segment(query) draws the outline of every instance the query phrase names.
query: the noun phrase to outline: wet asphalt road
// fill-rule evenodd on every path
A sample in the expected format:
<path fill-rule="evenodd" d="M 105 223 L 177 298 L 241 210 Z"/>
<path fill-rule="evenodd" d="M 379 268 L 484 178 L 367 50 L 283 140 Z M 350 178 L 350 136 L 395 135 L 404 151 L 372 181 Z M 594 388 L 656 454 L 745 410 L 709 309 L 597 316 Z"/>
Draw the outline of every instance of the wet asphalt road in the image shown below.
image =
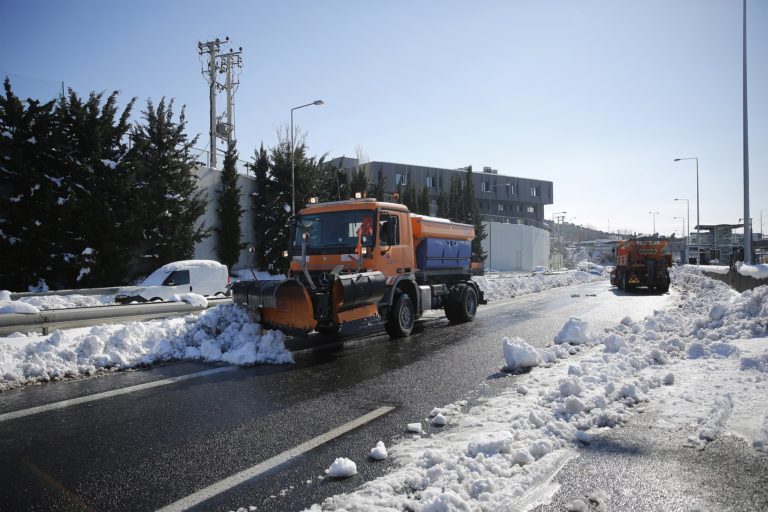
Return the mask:
<path fill-rule="evenodd" d="M 297 360 L 295 365 L 231 368 L 217 374 L 16 419 L 0 422 L 0 510 L 156 510 L 382 406 L 392 406 L 395 410 L 257 478 L 200 504 L 196 510 L 232 510 L 251 504 L 261 510 L 300 510 L 333 494 L 350 491 L 363 482 L 384 473 L 388 463 L 367 461 L 367 454 L 379 439 L 389 445 L 405 434 L 406 423 L 423 420 L 432 408 L 490 393 L 514 383 L 514 378 L 498 379 L 503 363 L 500 346 L 501 336 L 520 336 L 533 345 L 546 346 L 571 315 L 589 318 L 592 329 L 613 326 L 625 316 L 642 317 L 670 298 L 651 294 L 628 295 L 612 290 L 606 281 L 553 290 L 482 306 L 474 322 L 453 327 L 442 317 L 425 317 L 411 337 L 393 342 L 380 333 L 359 334 L 335 343 L 319 337 L 289 342 Z M 210 369 L 209 364 L 177 363 L 143 370 L 110 374 L 88 379 L 28 387 L 0 394 L 0 414 L 95 393 Z M 323 471 L 340 455 L 356 461 L 359 474 L 346 480 L 322 479 Z"/>
<path fill-rule="evenodd" d="M 580 456 L 566 464 L 553 481 L 561 486 L 548 505 L 535 508 L 533 512 L 559 512 L 572 509 L 576 500 L 580 500 L 592 510 L 646 512 L 666 511 L 673 512 L 713 511 L 724 512 L 758 512 L 768 510 L 768 457 L 758 455 L 742 440 L 728 434 L 710 443 L 702 450 L 692 447 L 686 440 L 697 432 L 690 426 L 671 428 L 658 426 L 654 414 L 636 415 L 628 425 L 597 434 L 590 445 L 580 449 Z"/>

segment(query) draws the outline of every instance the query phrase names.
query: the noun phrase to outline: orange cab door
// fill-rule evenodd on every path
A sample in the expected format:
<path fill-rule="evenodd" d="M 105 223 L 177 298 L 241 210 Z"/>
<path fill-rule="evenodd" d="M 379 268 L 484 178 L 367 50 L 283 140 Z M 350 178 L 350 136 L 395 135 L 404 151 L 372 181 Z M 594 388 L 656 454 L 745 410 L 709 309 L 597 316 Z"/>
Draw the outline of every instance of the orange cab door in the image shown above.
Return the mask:
<path fill-rule="evenodd" d="M 404 251 L 410 248 L 405 245 L 403 227 L 404 216 L 397 212 L 393 212 L 382 210 L 379 215 L 378 224 L 377 242 L 374 255 L 377 265 L 377 269 L 386 275 L 390 284 L 392 284 L 390 278 L 403 271 L 404 261 Z"/>

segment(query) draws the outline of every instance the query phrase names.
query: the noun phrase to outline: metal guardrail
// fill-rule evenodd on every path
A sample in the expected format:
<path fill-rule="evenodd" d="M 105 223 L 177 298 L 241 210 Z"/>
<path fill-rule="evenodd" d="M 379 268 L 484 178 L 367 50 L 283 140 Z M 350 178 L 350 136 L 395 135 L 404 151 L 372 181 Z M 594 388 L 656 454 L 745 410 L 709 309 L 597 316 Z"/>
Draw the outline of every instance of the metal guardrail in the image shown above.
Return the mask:
<path fill-rule="evenodd" d="M 44 296 L 63 295 L 107 295 L 116 294 L 121 287 L 110 287 L 106 288 L 75 289 L 61 290 L 53 290 L 42 292 L 11 292 L 11 300 L 17 300 L 26 297 Z"/>
<path fill-rule="evenodd" d="M 47 310 L 34 314 L 20 314 L 16 313 L 0 314 L 0 335 L 6 335 L 16 332 L 28 332 L 32 331 L 47 334 L 54 330 L 90 326 L 108 323 L 122 323 L 132 321 L 140 321 L 158 319 L 199 312 L 206 308 L 181 302 L 159 302 L 152 303 L 109 306 L 102 306 L 66 309 Z M 208 302 L 208 308 L 231 303 L 232 298 L 210 298 Z"/>

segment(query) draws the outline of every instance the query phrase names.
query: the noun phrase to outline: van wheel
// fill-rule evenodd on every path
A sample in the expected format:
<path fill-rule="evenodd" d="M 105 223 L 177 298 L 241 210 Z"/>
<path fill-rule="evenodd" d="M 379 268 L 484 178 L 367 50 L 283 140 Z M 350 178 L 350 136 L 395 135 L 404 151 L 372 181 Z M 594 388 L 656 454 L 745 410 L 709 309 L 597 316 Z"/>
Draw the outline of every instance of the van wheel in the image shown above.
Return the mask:
<path fill-rule="evenodd" d="M 450 301 L 445 308 L 446 316 L 451 323 L 464 323 L 472 321 L 476 313 L 478 302 L 477 295 L 473 287 L 462 285 L 455 293 L 455 299 Z"/>
<path fill-rule="evenodd" d="M 402 292 L 396 299 L 394 304 L 390 311 L 386 324 L 386 331 L 391 338 L 398 338 L 410 336 L 415 320 L 415 309 L 409 296 Z"/>

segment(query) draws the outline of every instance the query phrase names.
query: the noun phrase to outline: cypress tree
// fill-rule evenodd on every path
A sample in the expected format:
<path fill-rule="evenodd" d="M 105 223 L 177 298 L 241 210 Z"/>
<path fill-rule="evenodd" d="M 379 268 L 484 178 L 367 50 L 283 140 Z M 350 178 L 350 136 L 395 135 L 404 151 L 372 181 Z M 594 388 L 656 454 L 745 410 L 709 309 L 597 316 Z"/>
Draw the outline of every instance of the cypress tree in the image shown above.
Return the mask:
<path fill-rule="evenodd" d="M 54 101 L 43 103 L 30 99 L 23 103 L 12 91 L 10 81 L 6 78 L 4 82 L 4 93 L 0 98 L 0 289 L 26 291 L 28 287 L 36 285 L 40 279 L 47 280 L 52 286 L 51 278 L 53 270 L 50 254 L 55 251 L 61 224 L 56 221 L 60 207 L 57 203 L 58 189 L 61 182 L 55 166 L 57 159 L 55 139 Z"/>
<path fill-rule="evenodd" d="M 377 199 L 379 201 L 383 201 L 385 200 L 384 196 L 386 188 L 386 177 L 382 173 L 380 169 L 377 175 L 377 182 L 375 183 L 372 182 L 369 186 L 368 191 L 368 197 L 372 197 Z"/>
<path fill-rule="evenodd" d="M 424 215 L 429 215 L 429 191 L 427 187 L 422 187 L 418 196 L 417 205 L 417 212 Z"/>
<path fill-rule="evenodd" d="M 81 99 L 71 88 L 66 98 L 62 97 L 56 108 L 60 153 L 61 178 L 65 191 L 62 221 L 62 246 L 55 265 L 65 286 L 70 287 L 106 286 L 124 283 L 127 277 L 129 259 L 125 257 L 135 242 L 130 225 L 132 211 L 130 171 L 122 164 L 127 152 L 125 138 L 130 128 L 129 119 L 134 100 L 119 114 L 117 106 L 118 93 L 113 91 L 102 105 L 103 94 L 91 93 L 87 99 Z"/>
<path fill-rule="evenodd" d="M 242 191 L 238 184 L 238 174 L 236 168 L 238 153 L 233 143 L 225 155 L 221 178 L 221 187 L 218 202 L 219 225 L 216 229 L 218 235 L 217 246 L 217 254 L 220 262 L 230 269 L 236 264 L 240 256 L 240 252 L 244 245 L 241 241 L 241 234 L 240 221 L 245 210 L 240 208 L 240 199 Z"/>
<path fill-rule="evenodd" d="M 445 192 L 441 192 L 438 198 L 437 205 L 437 211 L 436 216 L 442 218 L 449 218 L 450 214 L 449 215 L 450 208 L 448 200 L 448 196 Z"/>
<path fill-rule="evenodd" d="M 472 167 L 468 165 L 464 180 L 463 195 L 464 218 L 463 222 L 474 226 L 475 234 L 475 238 L 472 242 L 472 261 L 482 262 L 486 259 L 487 255 L 483 249 L 481 243 L 487 236 L 485 230 L 485 226 L 476 201 L 475 202 L 474 193 Z"/>
<path fill-rule="evenodd" d="M 144 123 L 135 125 L 131 135 L 132 147 L 126 158 L 134 181 L 134 211 L 141 242 L 135 253 L 137 274 L 147 273 L 165 263 L 192 258 L 194 251 L 194 244 L 209 236 L 209 230 L 197 221 L 206 209 L 206 202 L 197 186 L 197 179 L 193 172 L 197 164 L 191 151 L 198 138 L 187 139 L 184 107 L 179 115 L 178 122 L 174 121 L 173 100 L 167 103 L 163 97 L 156 108 L 149 99 L 146 110 L 142 112 Z"/>
<path fill-rule="evenodd" d="M 350 187 L 351 197 L 355 197 L 355 193 L 361 193 L 362 197 L 366 197 L 370 186 L 370 180 L 367 166 L 361 166 L 353 172 L 352 179 L 350 183 Z"/>
<path fill-rule="evenodd" d="M 266 250 L 268 227 L 274 222 L 275 206 L 271 197 L 271 183 L 269 178 L 270 164 L 267 151 L 262 143 L 260 147 L 255 153 L 251 167 L 254 172 L 256 183 L 256 191 L 252 198 L 252 207 L 254 222 L 253 245 L 254 249 L 255 267 L 260 270 L 266 270 L 265 254 Z"/>
<path fill-rule="evenodd" d="M 417 201 L 418 199 L 412 182 L 409 178 L 406 185 L 405 190 L 401 197 L 402 204 L 406 205 L 409 210 L 416 213 L 418 206 Z"/>

